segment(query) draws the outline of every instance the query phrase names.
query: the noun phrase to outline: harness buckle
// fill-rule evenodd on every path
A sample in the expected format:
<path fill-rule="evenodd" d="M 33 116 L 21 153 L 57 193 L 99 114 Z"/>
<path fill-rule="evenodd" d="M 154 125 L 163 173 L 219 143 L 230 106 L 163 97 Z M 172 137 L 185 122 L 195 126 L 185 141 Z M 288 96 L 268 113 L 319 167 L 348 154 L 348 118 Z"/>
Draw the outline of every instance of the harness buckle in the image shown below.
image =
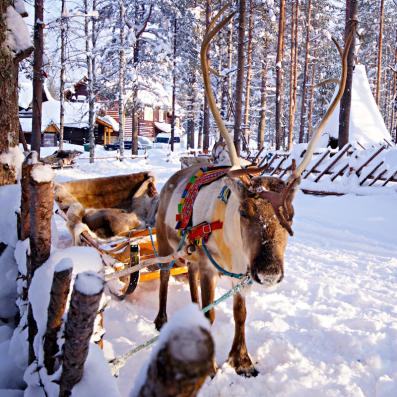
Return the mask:
<path fill-rule="evenodd" d="M 208 224 L 204 224 L 202 227 L 202 230 L 203 234 L 210 234 L 212 231 L 211 224 L 207 223 Z"/>

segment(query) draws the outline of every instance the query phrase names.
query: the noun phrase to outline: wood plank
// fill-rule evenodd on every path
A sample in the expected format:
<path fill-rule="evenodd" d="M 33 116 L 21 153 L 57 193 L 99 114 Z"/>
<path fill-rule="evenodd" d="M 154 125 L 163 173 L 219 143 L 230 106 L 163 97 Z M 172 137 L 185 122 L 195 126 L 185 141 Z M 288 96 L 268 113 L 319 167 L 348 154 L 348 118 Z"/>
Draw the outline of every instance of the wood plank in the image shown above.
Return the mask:
<path fill-rule="evenodd" d="M 377 171 L 384 163 L 384 161 L 382 161 L 372 169 L 362 181 L 360 181 L 359 185 L 362 187 L 366 180 L 368 180 L 373 174 L 373 173 Z"/>
<path fill-rule="evenodd" d="M 373 181 L 367 186 L 373 186 L 387 171 L 387 169 L 386 169 L 382 171 L 373 179 Z"/>
<path fill-rule="evenodd" d="M 304 179 L 305 179 L 313 172 L 315 172 L 316 168 L 322 163 L 325 158 L 329 155 L 330 151 L 329 148 L 314 165 L 308 172 L 307 170 L 307 172 L 303 178 Z"/>
<path fill-rule="evenodd" d="M 349 149 L 352 146 L 350 145 L 352 144 L 348 143 L 336 154 L 334 160 L 318 175 L 314 181 L 314 182 L 318 182 L 322 177 L 323 176 L 332 169 L 332 168 L 342 157 Z"/>
<path fill-rule="evenodd" d="M 385 146 L 381 146 L 370 158 L 359 167 L 356 171 L 356 175 L 359 176 L 363 168 L 365 167 L 376 157 L 385 149 Z"/>

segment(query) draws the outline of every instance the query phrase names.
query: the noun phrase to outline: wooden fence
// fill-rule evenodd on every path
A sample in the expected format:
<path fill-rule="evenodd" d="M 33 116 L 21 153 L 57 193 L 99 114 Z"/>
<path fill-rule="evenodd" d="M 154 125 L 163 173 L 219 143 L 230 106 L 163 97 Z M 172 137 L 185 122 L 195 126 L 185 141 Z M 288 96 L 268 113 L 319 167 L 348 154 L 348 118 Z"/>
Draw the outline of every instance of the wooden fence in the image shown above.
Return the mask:
<path fill-rule="evenodd" d="M 302 190 L 306 193 L 318 195 L 341 195 L 367 187 L 384 187 L 397 182 L 397 148 L 387 144 L 364 150 L 354 149 L 350 143 L 339 150 L 324 149 L 315 153 L 310 163 L 302 175 Z M 260 166 L 267 166 L 264 173 L 271 176 L 286 177 L 291 169 L 292 162 L 294 158 L 298 165 L 306 150 L 306 146 L 300 144 L 290 153 L 270 152 L 258 159 Z"/>

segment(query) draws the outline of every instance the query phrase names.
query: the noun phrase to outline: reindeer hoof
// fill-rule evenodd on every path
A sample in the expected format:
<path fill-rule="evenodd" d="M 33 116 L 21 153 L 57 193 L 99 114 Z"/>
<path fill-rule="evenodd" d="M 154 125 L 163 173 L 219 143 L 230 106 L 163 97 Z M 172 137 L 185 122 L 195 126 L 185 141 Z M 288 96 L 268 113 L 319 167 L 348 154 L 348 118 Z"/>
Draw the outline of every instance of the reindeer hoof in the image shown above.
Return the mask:
<path fill-rule="evenodd" d="M 256 377 L 259 373 L 259 372 L 252 364 L 250 367 L 246 368 L 241 367 L 235 368 L 236 373 L 241 376 L 248 377 L 246 378 L 252 377 Z"/>
<path fill-rule="evenodd" d="M 217 372 L 219 368 L 215 361 L 215 359 L 213 359 L 212 364 L 212 366 L 210 370 L 209 375 L 211 378 L 212 380 L 215 377 Z"/>
<path fill-rule="evenodd" d="M 229 365 L 233 367 L 238 375 L 240 375 L 246 377 L 256 377 L 259 373 L 254 366 L 249 356 L 247 355 L 242 357 L 229 356 L 229 360 L 228 361 Z"/>
<path fill-rule="evenodd" d="M 154 322 L 155 323 L 155 327 L 159 332 L 162 327 L 167 321 L 167 315 L 165 314 L 158 314 Z"/>

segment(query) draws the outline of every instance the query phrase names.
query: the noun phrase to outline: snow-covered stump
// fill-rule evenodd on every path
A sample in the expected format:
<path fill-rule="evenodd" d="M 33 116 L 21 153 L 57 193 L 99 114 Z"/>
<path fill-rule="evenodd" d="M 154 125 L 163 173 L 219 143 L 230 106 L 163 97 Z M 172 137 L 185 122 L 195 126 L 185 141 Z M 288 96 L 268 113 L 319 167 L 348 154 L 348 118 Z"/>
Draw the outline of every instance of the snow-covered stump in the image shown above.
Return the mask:
<path fill-rule="evenodd" d="M 53 374 L 55 365 L 55 356 L 59 350 L 57 340 L 57 336 L 62 324 L 62 319 L 65 309 L 70 288 L 71 279 L 72 279 L 73 264 L 71 260 L 65 258 L 59 262 L 55 269 L 53 279 L 50 295 L 50 300 L 48 310 L 48 314 L 47 327 L 44 339 L 44 363 L 47 370 L 48 374 Z"/>
<path fill-rule="evenodd" d="M 28 289 L 35 271 L 50 257 L 51 243 L 51 221 L 53 210 L 54 195 L 53 182 L 52 182 L 54 174 L 50 166 L 37 163 L 33 159 L 29 182 L 29 202 L 30 224 L 30 249 L 31 253 L 30 260 L 27 261 L 27 279 Z M 28 317 L 29 365 L 36 359 L 33 344 L 34 338 L 37 333 L 37 327 L 30 304 L 29 303 Z"/>
<path fill-rule="evenodd" d="M 92 272 L 85 272 L 77 275 L 74 285 L 67 319 L 65 329 L 65 342 L 63 348 L 63 365 L 60 383 L 60 397 L 70 396 L 72 389 L 83 377 L 84 364 L 88 355 L 89 345 L 90 339 L 93 332 L 93 328 L 104 286 L 103 278 L 96 273 Z"/>
<path fill-rule="evenodd" d="M 130 397 L 188 397 L 196 395 L 213 368 L 214 350 L 214 343 L 209 328 L 209 324 L 196 305 L 190 305 L 176 314 L 161 332 L 160 338 L 152 355 L 144 380 L 140 380 L 143 384 L 136 393 L 131 393 Z"/>
<path fill-rule="evenodd" d="M 29 203 L 30 221 L 30 234 L 31 264 L 30 275 L 33 276 L 34 271 L 46 261 L 50 257 L 51 243 L 51 221 L 53 210 L 54 195 L 53 182 L 54 173 L 49 165 L 45 165 L 41 163 L 35 163 L 32 167 L 29 185 L 30 189 Z"/>

